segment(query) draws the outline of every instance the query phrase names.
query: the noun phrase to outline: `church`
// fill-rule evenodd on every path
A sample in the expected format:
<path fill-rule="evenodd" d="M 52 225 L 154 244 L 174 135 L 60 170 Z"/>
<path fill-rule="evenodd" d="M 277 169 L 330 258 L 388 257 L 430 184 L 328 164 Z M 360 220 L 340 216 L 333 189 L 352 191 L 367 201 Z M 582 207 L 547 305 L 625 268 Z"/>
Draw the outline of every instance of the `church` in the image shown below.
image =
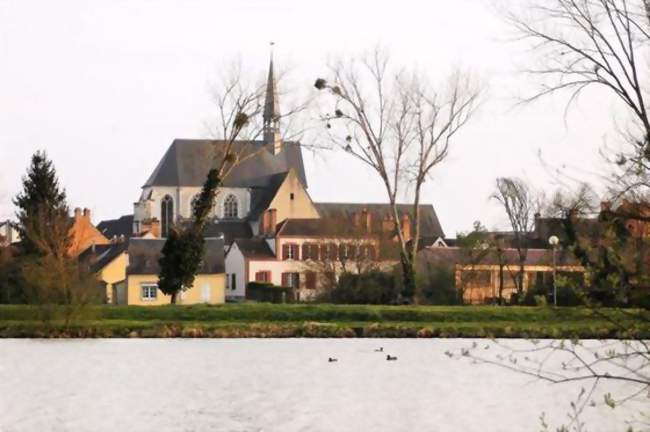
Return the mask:
<path fill-rule="evenodd" d="M 337 273 L 347 271 L 352 262 L 364 261 L 387 265 L 396 263 L 394 226 L 390 217 L 391 209 L 388 204 L 315 202 L 309 194 L 301 143 L 283 140 L 280 131 L 280 103 L 272 59 L 269 66 L 263 114 L 263 136 L 261 140 L 234 142 L 235 151 L 248 156 L 231 170 L 219 189 L 205 238 L 221 240 L 210 245 L 222 244 L 222 262 L 223 274 L 214 290 L 223 290 L 223 295 L 190 295 L 186 297 L 213 303 L 248 299 L 247 287 L 250 282 L 266 283 L 292 288 L 296 300 L 312 300 L 328 280 L 335 279 Z M 197 139 L 175 139 L 145 183 L 131 215 L 101 222 L 96 226 L 102 234 L 112 241 L 114 249 L 127 256 L 125 268 L 107 284 L 107 302 L 122 303 L 119 299 L 135 299 L 128 303 L 151 304 L 143 299 L 151 297 L 156 275 L 151 273 L 145 285 L 137 287 L 125 283 L 139 258 L 129 253 L 129 243 L 137 243 L 140 250 L 143 242 L 162 243 L 173 225 L 190 223 L 193 208 L 218 149 L 226 145 L 226 141 Z M 423 237 L 445 237 L 432 205 L 421 205 L 421 232 Z M 406 234 L 410 233 L 411 207 L 405 204 L 399 207 Z M 219 254 L 214 251 L 209 251 L 210 258 Z M 105 270 L 95 267 L 99 275 Z M 157 257 L 150 254 L 149 261 Z"/>

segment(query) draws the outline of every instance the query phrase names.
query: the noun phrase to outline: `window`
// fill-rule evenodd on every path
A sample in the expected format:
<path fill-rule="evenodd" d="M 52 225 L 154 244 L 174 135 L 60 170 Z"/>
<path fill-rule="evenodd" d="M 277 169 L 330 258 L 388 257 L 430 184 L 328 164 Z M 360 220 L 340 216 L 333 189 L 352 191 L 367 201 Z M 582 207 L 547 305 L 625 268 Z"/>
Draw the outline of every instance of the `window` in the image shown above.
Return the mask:
<path fill-rule="evenodd" d="M 282 259 L 285 260 L 295 260 L 299 259 L 299 249 L 297 244 L 283 244 L 282 249 Z"/>
<path fill-rule="evenodd" d="M 161 237 L 167 237 L 169 233 L 170 228 L 173 223 L 173 211 L 174 206 L 172 196 L 166 195 L 161 202 Z"/>
<path fill-rule="evenodd" d="M 292 272 L 293 273 L 282 273 L 282 285 L 286 287 L 290 287 L 296 289 L 300 288 L 299 287 L 300 279 L 299 275 L 301 274 Z"/>
<path fill-rule="evenodd" d="M 319 248 L 318 244 L 312 243 L 303 243 L 302 248 L 302 259 L 305 260 L 318 260 L 319 258 Z"/>
<path fill-rule="evenodd" d="M 294 194 L 292 191 L 290 194 L 290 200 L 294 200 Z"/>
<path fill-rule="evenodd" d="M 145 284 L 141 284 L 141 294 L 142 300 L 147 301 L 155 300 L 157 297 L 157 284 L 149 283 Z"/>
<path fill-rule="evenodd" d="M 271 282 L 271 272 L 269 271 L 259 271 L 255 273 L 255 281 L 258 282 Z"/>
<path fill-rule="evenodd" d="M 226 219 L 233 219 L 238 218 L 238 204 L 237 199 L 232 193 L 225 198 L 223 205 L 223 217 Z"/>
<path fill-rule="evenodd" d="M 334 243 L 329 243 L 325 244 L 321 244 L 320 256 L 321 260 L 326 261 L 336 261 L 338 258 L 338 246 Z"/>
<path fill-rule="evenodd" d="M 305 272 L 305 287 L 308 289 L 315 289 L 316 287 L 316 273 L 312 271 L 309 271 Z"/>
<path fill-rule="evenodd" d="M 233 290 L 233 291 L 237 289 L 236 278 L 236 273 L 235 275 L 234 273 L 230 275 L 231 279 L 230 286 L 231 290 Z"/>

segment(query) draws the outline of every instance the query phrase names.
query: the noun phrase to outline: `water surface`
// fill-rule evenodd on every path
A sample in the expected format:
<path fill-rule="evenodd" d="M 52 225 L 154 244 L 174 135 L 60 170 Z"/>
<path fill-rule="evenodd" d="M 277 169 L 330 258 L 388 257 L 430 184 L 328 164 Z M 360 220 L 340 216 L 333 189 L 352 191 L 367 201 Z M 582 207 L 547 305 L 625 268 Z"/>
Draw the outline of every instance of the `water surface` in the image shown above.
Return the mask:
<path fill-rule="evenodd" d="M 494 366 L 447 358 L 445 351 L 458 351 L 472 340 L 349 339 L 94 339 L 90 340 L 0 340 L 0 432 L 25 431 L 299 431 L 538 431 L 540 413 L 545 411 L 551 423 L 565 420 L 571 402 L 577 395 L 580 387 L 575 384 L 549 384 Z M 624 431 L 626 421 L 639 411 L 639 406 L 631 404 L 614 410 L 601 406 L 587 410 L 584 417 L 591 431 Z M 399 359 L 392 363 L 385 360 L 386 353 L 396 355 Z M 522 347 L 527 341 L 508 342 Z M 327 357 L 336 357 L 338 361 L 330 364 Z M 384 347 L 385 353 L 375 352 L 377 347 Z"/>

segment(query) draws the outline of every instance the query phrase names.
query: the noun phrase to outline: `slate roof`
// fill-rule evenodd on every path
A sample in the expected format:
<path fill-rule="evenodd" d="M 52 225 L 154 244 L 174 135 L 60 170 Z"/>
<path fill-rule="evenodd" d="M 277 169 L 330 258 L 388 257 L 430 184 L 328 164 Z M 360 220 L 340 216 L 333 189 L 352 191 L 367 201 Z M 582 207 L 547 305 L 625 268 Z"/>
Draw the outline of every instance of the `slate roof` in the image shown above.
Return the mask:
<path fill-rule="evenodd" d="M 271 259 L 275 258 L 275 256 L 270 248 L 268 244 L 264 239 L 256 238 L 250 239 L 239 239 L 235 240 L 235 243 L 245 258 L 254 259 Z"/>
<path fill-rule="evenodd" d="M 426 248 L 418 252 L 418 262 L 425 261 L 434 264 L 455 265 L 467 262 L 466 256 L 463 250 L 458 247 L 437 248 Z M 545 266 L 552 266 L 552 250 L 548 249 L 529 249 L 527 255 L 525 265 L 530 266 L 540 265 Z M 580 265 L 573 255 L 567 249 L 562 249 L 557 252 L 556 260 L 557 266 L 576 266 Z M 502 261 L 509 265 L 518 265 L 519 257 L 517 249 L 505 249 Z M 483 265 L 499 265 L 499 259 L 495 251 L 490 250 L 481 260 L 473 262 L 474 264 Z"/>
<path fill-rule="evenodd" d="M 385 217 L 390 215 L 392 211 L 390 204 L 362 203 L 314 203 L 320 215 L 324 218 L 343 219 L 353 224 L 355 213 L 360 213 L 365 209 L 373 215 L 372 221 L 374 226 L 378 226 Z M 420 233 L 420 237 L 444 237 L 444 233 L 441 226 L 436 213 L 432 205 L 420 205 L 421 222 Z M 411 215 L 411 221 L 414 220 L 410 205 L 406 204 L 398 204 L 398 210 L 400 217 L 405 213 Z"/>
<path fill-rule="evenodd" d="M 278 190 L 283 183 L 289 173 L 287 172 L 283 172 L 267 176 L 262 177 L 255 179 L 255 183 L 251 188 L 251 207 L 248 218 L 253 220 L 258 219 L 262 212 L 268 208 L 271 202 L 276 195 Z"/>
<path fill-rule="evenodd" d="M 199 187 L 203 185 L 209 169 L 214 165 L 215 146 L 223 147 L 227 142 L 220 140 L 175 139 L 144 186 L 192 186 Z M 244 155 L 256 154 L 235 167 L 224 182 L 225 187 L 249 187 L 255 184 L 257 179 L 288 171 L 293 168 L 303 185 L 307 185 L 302 155 L 301 146 L 296 142 L 284 142 L 282 151 L 275 156 L 268 149 L 262 149 L 264 141 L 236 141 L 233 146 L 233 150 Z"/>
<path fill-rule="evenodd" d="M 114 237 L 119 237 L 122 235 L 126 238 L 130 238 L 133 234 L 133 215 L 124 215 L 117 219 L 101 221 L 96 227 L 106 238 L 111 239 Z"/>
<path fill-rule="evenodd" d="M 158 274 L 160 270 L 158 262 L 165 239 L 130 238 L 128 247 L 129 265 L 127 268 L 127 274 Z M 205 253 L 202 265 L 198 274 L 215 274 L 224 273 L 225 269 L 224 258 L 224 246 L 223 239 L 209 238 L 205 238 Z"/>
<path fill-rule="evenodd" d="M 100 271 L 109 264 L 122 253 L 126 251 L 128 247 L 128 241 L 103 245 L 95 245 L 94 252 L 92 246 L 88 248 L 80 254 L 79 258 L 80 260 L 89 262 L 89 267 L 92 272 L 96 273 Z"/>
<path fill-rule="evenodd" d="M 360 234 L 359 230 L 352 229 L 352 225 L 339 223 L 335 220 L 319 219 L 303 219 L 294 218 L 285 220 L 278 225 L 276 232 L 276 236 L 304 236 L 309 237 L 332 236 L 342 236 Z M 360 233 L 365 235 L 365 232 Z"/>
<path fill-rule="evenodd" d="M 222 220 L 224 221 L 211 222 L 206 225 L 204 236 L 211 238 L 216 238 L 223 235 L 225 245 L 230 246 L 236 239 L 243 238 L 250 238 L 254 235 L 248 222 L 244 221 L 234 221 Z"/>

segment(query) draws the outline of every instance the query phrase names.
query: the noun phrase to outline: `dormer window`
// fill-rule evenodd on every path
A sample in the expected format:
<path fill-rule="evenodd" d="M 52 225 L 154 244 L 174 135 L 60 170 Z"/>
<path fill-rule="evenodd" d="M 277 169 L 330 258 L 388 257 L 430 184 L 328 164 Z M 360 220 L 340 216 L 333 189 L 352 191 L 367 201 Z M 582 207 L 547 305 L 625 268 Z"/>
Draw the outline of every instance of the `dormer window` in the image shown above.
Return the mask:
<path fill-rule="evenodd" d="M 238 204 L 237 199 L 232 193 L 225 198 L 223 205 L 223 217 L 226 219 L 234 219 L 238 218 Z"/>

